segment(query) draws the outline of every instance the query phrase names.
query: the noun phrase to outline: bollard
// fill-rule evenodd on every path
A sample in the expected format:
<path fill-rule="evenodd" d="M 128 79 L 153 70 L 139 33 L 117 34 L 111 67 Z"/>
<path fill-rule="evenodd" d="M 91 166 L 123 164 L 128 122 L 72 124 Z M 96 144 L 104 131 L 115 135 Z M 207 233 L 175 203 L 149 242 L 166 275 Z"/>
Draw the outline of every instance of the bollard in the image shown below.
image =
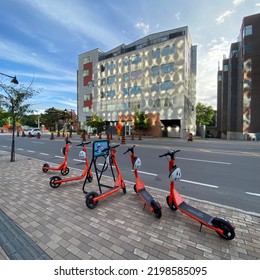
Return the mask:
<path fill-rule="evenodd" d="M 190 133 L 189 132 L 188 141 L 193 141 L 193 135 L 194 134 Z"/>
<path fill-rule="evenodd" d="M 132 131 L 131 136 L 131 140 L 134 140 L 134 133 Z"/>
<path fill-rule="evenodd" d="M 41 135 L 39 131 L 37 134 L 37 139 L 40 139 L 41 137 Z"/>
<path fill-rule="evenodd" d="M 31 132 L 29 132 L 28 135 L 29 138 L 33 137 L 32 136 Z"/>
<path fill-rule="evenodd" d="M 50 140 L 54 140 L 54 133 L 52 131 L 51 135 Z"/>
<path fill-rule="evenodd" d="M 91 137 L 90 133 L 88 133 L 88 139 L 92 138 Z"/>
<path fill-rule="evenodd" d="M 123 135 L 121 140 L 121 144 L 126 144 L 125 137 L 125 135 Z"/>
<path fill-rule="evenodd" d="M 25 133 L 26 132 L 22 131 L 22 137 L 25 137 Z"/>
<path fill-rule="evenodd" d="M 99 139 L 102 139 L 102 136 L 100 132 L 99 135 Z"/>
<path fill-rule="evenodd" d="M 60 131 L 57 132 L 57 137 L 60 137 Z"/>

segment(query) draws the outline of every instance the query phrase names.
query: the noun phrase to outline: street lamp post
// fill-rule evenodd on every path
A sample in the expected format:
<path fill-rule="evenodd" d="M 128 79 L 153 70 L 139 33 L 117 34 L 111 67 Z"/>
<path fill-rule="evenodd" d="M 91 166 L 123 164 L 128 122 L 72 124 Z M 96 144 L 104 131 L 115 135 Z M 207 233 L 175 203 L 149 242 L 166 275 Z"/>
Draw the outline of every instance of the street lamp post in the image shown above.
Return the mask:
<path fill-rule="evenodd" d="M 11 82 L 11 83 L 18 84 L 19 84 L 18 80 L 17 80 L 16 76 L 11 76 L 0 72 L 1 75 L 8 77 L 12 79 Z"/>

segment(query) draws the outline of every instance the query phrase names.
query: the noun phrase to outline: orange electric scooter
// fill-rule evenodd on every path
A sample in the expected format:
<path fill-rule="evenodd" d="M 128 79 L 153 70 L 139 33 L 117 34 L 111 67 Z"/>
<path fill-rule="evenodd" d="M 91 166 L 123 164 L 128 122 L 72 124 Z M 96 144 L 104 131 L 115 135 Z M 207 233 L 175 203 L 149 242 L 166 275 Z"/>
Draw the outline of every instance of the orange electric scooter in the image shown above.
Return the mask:
<path fill-rule="evenodd" d="M 69 150 L 72 146 L 72 143 L 68 140 L 66 138 L 66 146 L 61 150 L 63 155 L 64 155 L 64 159 L 62 163 L 56 168 L 54 167 L 50 167 L 48 163 L 44 163 L 42 167 L 42 171 L 45 173 L 49 171 L 49 170 L 54 171 L 60 171 L 63 176 L 67 175 L 69 172 L 69 168 L 67 166 L 68 158 L 68 154 Z"/>
<path fill-rule="evenodd" d="M 156 201 L 155 200 L 145 187 L 144 183 L 143 183 L 138 174 L 138 170 L 141 166 L 141 162 L 140 158 L 136 157 L 135 158 L 134 150 L 135 144 L 133 147 L 129 148 L 128 149 L 124 154 L 131 152 L 131 162 L 133 166 L 134 173 L 136 181 L 134 188 L 135 191 L 144 203 L 144 209 L 146 205 L 149 207 L 150 211 L 154 213 L 155 214 L 157 218 L 161 218 L 162 215 L 160 203 Z"/>
<path fill-rule="evenodd" d="M 85 197 L 86 199 L 86 206 L 91 209 L 94 209 L 97 205 L 98 201 L 116 193 L 120 190 L 122 189 L 124 194 L 126 193 L 126 189 L 124 181 L 120 170 L 116 159 L 116 148 L 120 145 L 118 144 L 114 146 L 108 146 L 108 148 L 102 150 L 102 152 L 110 151 L 110 154 L 107 156 L 106 161 L 106 165 L 111 167 L 114 166 L 116 170 L 117 174 L 117 176 L 114 183 L 114 187 L 110 188 L 110 189 L 103 193 L 102 192 L 99 194 L 93 191 L 87 193 Z M 112 172 L 114 171 L 111 168 Z M 114 173 L 113 176 L 114 178 Z"/>
<path fill-rule="evenodd" d="M 84 178 L 87 174 L 87 178 L 88 182 L 92 182 L 93 178 L 93 175 L 90 169 L 90 166 L 87 155 L 87 150 L 85 146 L 86 145 L 92 142 L 90 142 L 90 141 L 88 142 L 81 142 L 83 143 L 76 145 L 78 146 L 82 146 L 82 150 L 79 153 L 79 157 L 80 159 L 85 161 L 86 166 L 81 175 L 76 177 L 69 178 L 63 179 L 58 176 L 54 176 L 50 178 L 50 182 L 49 183 L 52 188 L 56 188 L 60 186 L 61 183 L 63 183 L 80 180 Z"/>
<path fill-rule="evenodd" d="M 158 157 L 165 157 L 169 160 L 169 164 L 170 194 L 167 196 L 166 201 L 170 209 L 174 211 L 178 209 L 183 213 L 201 224 L 200 231 L 203 225 L 215 231 L 223 238 L 227 240 L 232 240 L 235 236 L 235 227 L 229 221 L 222 217 L 213 217 L 206 213 L 189 205 L 184 201 L 183 197 L 179 194 L 175 188 L 175 182 L 181 178 L 181 169 L 175 165 L 175 154 L 181 150 L 170 150 L 164 154 Z"/>

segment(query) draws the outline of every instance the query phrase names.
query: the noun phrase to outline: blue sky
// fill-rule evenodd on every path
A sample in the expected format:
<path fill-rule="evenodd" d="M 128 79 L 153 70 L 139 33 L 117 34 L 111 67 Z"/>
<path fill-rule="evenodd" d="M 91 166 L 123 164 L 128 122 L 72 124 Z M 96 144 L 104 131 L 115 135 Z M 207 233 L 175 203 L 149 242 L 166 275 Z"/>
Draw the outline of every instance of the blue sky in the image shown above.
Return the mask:
<path fill-rule="evenodd" d="M 60 109 L 76 109 L 77 99 L 77 93 L 76 76 L 78 64 L 78 55 L 87 51 L 98 48 L 105 52 L 123 43 L 128 44 L 149 34 L 184 26 L 189 27 L 193 45 L 197 45 L 197 101 L 203 102 L 216 108 L 217 73 L 218 61 L 222 61 L 224 55 L 228 56 L 230 44 L 237 40 L 243 17 L 260 12 L 260 0 L 220 0 L 216 1 L 196 0 L 0 0 L 0 71 L 9 75 L 16 75 L 21 84 L 29 85 L 32 80 L 34 89 L 42 89 L 41 94 L 31 100 L 32 108 L 40 113 L 53 106 Z M 10 79 L 0 76 L 1 81 L 7 83 Z"/>

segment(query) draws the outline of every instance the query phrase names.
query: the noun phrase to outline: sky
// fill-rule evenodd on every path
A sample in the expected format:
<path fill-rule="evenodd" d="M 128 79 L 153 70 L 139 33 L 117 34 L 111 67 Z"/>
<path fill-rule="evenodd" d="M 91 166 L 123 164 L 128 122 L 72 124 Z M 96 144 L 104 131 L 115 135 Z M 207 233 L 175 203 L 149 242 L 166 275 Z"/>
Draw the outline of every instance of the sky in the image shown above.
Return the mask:
<path fill-rule="evenodd" d="M 47 109 L 53 107 L 63 110 L 77 110 L 77 78 L 78 56 L 87 51 L 98 48 L 104 52 L 108 51 L 122 44 L 129 44 L 147 35 L 188 25 L 193 45 L 197 45 L 197 101 L 209 105 L 216 109 L 217 103 L 217 75 L 218 65 L 222 65 L 223 56 L 228 56 L 231 43 L 237 41 L 243 17 L 258 13 L 260 13 L 260 0 L 220 0 L 216 1 L 206 0 L 0 0 L 0 72 L 17 77 L 19 83 L 26 86 L 31 84 L 34 89 L 40 89 L 40 93 L 29 101 L 36 113 L 43 113 Z M 10 79 L 0 74 L 0 82 L 9 83 Z"/>

